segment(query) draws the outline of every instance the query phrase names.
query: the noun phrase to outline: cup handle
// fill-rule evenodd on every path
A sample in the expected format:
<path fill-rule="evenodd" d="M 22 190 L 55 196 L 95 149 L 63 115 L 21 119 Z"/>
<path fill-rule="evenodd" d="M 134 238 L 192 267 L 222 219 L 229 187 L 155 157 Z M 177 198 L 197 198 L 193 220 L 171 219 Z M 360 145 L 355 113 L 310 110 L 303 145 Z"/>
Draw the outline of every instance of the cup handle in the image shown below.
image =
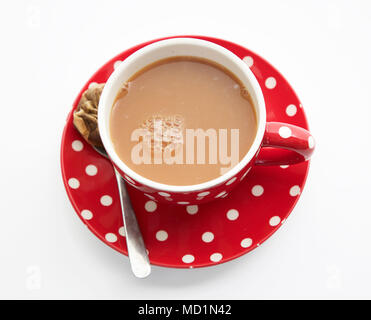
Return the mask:
<path fill-rule="evenodd" d="M 309 131 L 297 126 L 280 122 L 267 122 L 261 150 L 258 155 L 255 163 L 258 165 L 263 165 L 267 166 L 272 165 L 289 165 L 299 163 L 310 159 L 313 152 L 315 143 L 313 138 Z"/>

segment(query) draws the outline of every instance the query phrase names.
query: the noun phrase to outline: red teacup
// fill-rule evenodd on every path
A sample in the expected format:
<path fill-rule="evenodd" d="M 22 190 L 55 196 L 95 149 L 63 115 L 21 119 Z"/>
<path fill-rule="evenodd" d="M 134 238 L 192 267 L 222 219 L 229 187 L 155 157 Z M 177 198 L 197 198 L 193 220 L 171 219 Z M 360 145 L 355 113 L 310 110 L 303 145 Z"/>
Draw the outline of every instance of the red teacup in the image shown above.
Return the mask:
<path fill-rule="evenodd" d="M 138 50 L 122 62 L 111 75 L 106 84 L 102 93 L 98 110 L 98 122 L 100 134 L 105 148 L 112 162 L 126 182 L 145 193 L 150 198 L 161 202 L 174 203 L 182 205 L 197 204 L 225 197 L 239 182 L 245 178 L 252 166 L 257 165 L 288 165 L 298 163 L 309 159 L 314 149 L 314 139 L 308 131 L 299 127 L 290 124 L 278 122 L 266 122 L 266 111 L 264 98 L 258 82 L 246 63 L 227 49 L 208 41 L 190 38 L 175 38 L 156 42 Z M 237 77 L 248 90 L 254 105 L 258 122 L 256 137 L 249 151 L 239 163 L 229 171 L 215 179 L 197 185 L 177 186 L 162 184 L 143 177 L 128 167 L 118 156 L 115 151 L 110 137 L 109 128 L 110 112 L 116 96 L 123 83 L 137 72 L 153 62 L 175 56 L 190 56 L 208 59 L 227 68 Z"/>

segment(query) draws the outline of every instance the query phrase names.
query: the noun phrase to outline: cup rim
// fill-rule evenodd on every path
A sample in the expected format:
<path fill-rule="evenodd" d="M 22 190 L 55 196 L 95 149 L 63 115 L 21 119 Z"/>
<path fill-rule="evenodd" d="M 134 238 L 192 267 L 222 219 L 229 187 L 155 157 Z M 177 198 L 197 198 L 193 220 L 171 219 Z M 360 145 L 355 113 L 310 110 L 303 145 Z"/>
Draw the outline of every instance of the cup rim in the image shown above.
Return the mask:
<path fill-rule="evenodd" d="M 112 162 L 126 175 L 135 180 L 139 183 L 158 190 L 173 192 L 193 192 L 207 190 L 226 182 L 236 175 L 252 160 L 259 149 L 264 136 L 266 120 L 266 113 L 264 97 L 260 85 L 251 70 L 243 60 L 227 49 L 210 41 L 192 38 L 172 38 L 159 41 L 149 44 L 133 53 L 124 60 L 114 71 L 108 79 L 104 87 L 100 98 L 98 110 L 98 126 L 102 142 Z M 148 54 L 152 51 L 162 47 L 169 47 L 180 44 L 199 46 L 214 50 L 221 54 L 237 66 L 244 74 L 247 78 L 252 90 L 250 94 L 254 96 L 256 101 L 252 104 L 256 110 L 257 120 L 257 130 L 254 141 L 246 154 L 238 164 L 222 175 L 213 179 L 199 184 L 189 185 L 170 185 L 154 181 L 139 174 L 126 165 L 117 154 L 110 138 L 109 127 L 104 110 L 107 108 L 112 109 L 112 106 L 107 103 L 108 98 L 112 95 L 116 96 L 118 92 L 112 92 L 113 85 L 120 81 L 121 86 L 123 82 L 119 80 L 120 76 L 130 64 L 134 64 L 141 55 Z M 208 59 L 207 55 L 202 57 Z M 155 59 L 152 62 L 159 60 Z"/>

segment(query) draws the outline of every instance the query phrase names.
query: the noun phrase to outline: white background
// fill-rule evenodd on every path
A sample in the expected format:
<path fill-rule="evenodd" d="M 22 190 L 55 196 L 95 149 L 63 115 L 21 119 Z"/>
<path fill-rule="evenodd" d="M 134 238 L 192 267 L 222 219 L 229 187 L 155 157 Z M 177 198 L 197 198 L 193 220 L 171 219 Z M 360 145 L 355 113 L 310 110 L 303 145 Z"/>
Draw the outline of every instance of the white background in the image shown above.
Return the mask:
<path fill-rule="evenodd" d="M 0 298 L 22 298 L 27 299 L 52 298 L 192 299 L 331 298 L 371 298 L 371 210 L 370 202 L 371 180 L 371 128 L 371 1 L 282 1 L 98 1 L 0 0 L 0 66 L 1 100 L 0 151 Z M 131 274 L 128 259 L 103 244 L 82 224 L 70 205 L 62 183 L 59 160 L 60 142 L 65 120 L 74 99 L 85 82 L 102 64 L 126 48 L 154 38 L 178 34 L 201 34 L 223 38 L 246 46 L 264 57 L 280 70 L 292 85 L 303 103 L 317 145 L 306 187 L 297 206 L 284 226 L 259 248 L 237 260 L 216 267 L 191 270 L 178 270 L 154 267 L 152 276 L 144 280 L 135 279 Z"/>

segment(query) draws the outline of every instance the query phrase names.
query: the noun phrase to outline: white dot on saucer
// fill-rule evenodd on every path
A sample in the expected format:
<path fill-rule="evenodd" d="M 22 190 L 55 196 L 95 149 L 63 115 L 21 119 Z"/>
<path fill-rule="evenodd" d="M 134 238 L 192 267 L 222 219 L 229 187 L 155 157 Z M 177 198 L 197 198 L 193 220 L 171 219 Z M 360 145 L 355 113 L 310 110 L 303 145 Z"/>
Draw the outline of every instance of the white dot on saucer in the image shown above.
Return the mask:
<path fill-rule="evenodd" d="M 277 226 L 280 222 L 281 220 L 279 216 L 275 216 L 271 218 L 270 217 L 269 224 L 272 226 Z"/>
<path fill-rule="evenodd" d="M 118 233 L 123 237 L 125 237 L 126 236 L 125 227 L 123 226 L 119 228 Z"/>
<path fill-rule="evenodd" d="M 250 238 L 246 238 L 242 240 L 241 243 L 241 247 L 246 248 L 250 247 L 252 244 L 252 239 Z"/>
<path fill-rule="evenodd" d="M 235 177 L 233 177 L 233 178 L 229 180 L 226 184 L 227 185 L 229 185 L 235 182 L 237 178 Z"/>
<path fill-rule="evenodd" d="M 181 202 L 177 202 L 177 204 L 184 205 L 190 204 L 188 203 L 190 202 L 182 201 Z"/>
<path fill-rule="evenodd" d="M 235 209 L 230 209 L 227 213 L 227 218 L 232 221 L 236 220 L 239 216 L 239 212 Z"/>
<path fill-rule="evenodd" d="M 167 240 L 168 237 L 168 233 L 165 231 L 163 230 L 161 230 L 157 232 L 156 235 L 156 239 L 159 241 L 163 241 Z"/>
<path fill-rule="evenodd" d="M 228 192 L 224 191 L 220 193 L 216 196 L 215 197 L 215 198 L 219 198 L 226 194 Z"/>
<path fill-rule="evenodd" d="M 268 89 L 272 89 L 276 87 L 276 79 L 273 77 L 268 77 L 265 82 L 265 85 Z"/>
<path fill-rule="evenodd" d="M 291 117 L 295 115 L 297 111 L 297 107 L 293 104 L 291 104 L 287 106 L 286 110 L 286 114 Z"/>
<path fill-rule="evenodd" d="M 148 212 L 154 212 L 157 208 L 157 206 L 156 202 L 152 201 L 147 201 L 145 204 L 145 210 Z"/>
<path fill-rule="evenodd" d="M 279 128 L 279 132 L 278 132 L 281 137 L 285 139 L 290 137 L 292 134 L 291 129 L 289 127 L 283 126 Z"/>
<path fill-rule="evenodd" d="M 158 192 L 158 194 L 164 197 L 170 197 L 171 195 L 169 193 L 163 192 Z"/>
<path fill-rule="evenodd" d="M 314 148 L 315 142 L 314 143 L 314 139 L 311 135 L 308 139 L 308 146 L 310 149 Z"/>
<path fill-rule="evenodd" d="M 284 169 L 288 168 L 290 166 L 288 165 L 280 165 L 281 168 Z"/>
<path fill-rule="evenodd" d="M 154 199 L 156 198 L 151 195 L 144 193 L 144 195 L 148 197 L 149 199 L 156 200 Z"/>
<path fill-rule="evenodd" d="M 82 142 L 79 140 L 74 140 L 72 143 L 72 149 L 77 152 L 81 151 L 82 150 L 84 146 Z"/>
<path fill-rule="evenodd" d="M 213 262 L 218 262 L 223 258 L 222 254 L 218 253 L 214 253 L 210 256 L 210 260 Z"/>
<path fill-rule="evenodd" d="M 100 201 L 103 206 L 109 206 L 111 205 L 113 201 L 111 196 L 105 195 L 101 197 Z"/>
<path fill-rule="evenodd" d="M 211 232 L 206 232 L 202 234 L 202 240 L 207 243 L 212 242 L 214 238 L 214 234 Z"/>
<path fill-rule="evenodd" d="M 222 198 L 226 198 L 228 195 L 228 193 L 227 193 L 222 196 L 220 197 Z"/>
<path fill-rule="evenodd" d="M 80 183 L 78 179 L 74 178 L 70 178 L 68 181 L 68 183 L 70 187 L 70 188 L 74 189 L 78 189 L 80 185 Z"/>
<path fill-rule="evenodd" d="M 169 201 L 173 201 L 173 199 L 169 197 L 166 197 L 165 200 Z"/>
<path fill-rule="evenodd" d="M 294 197 L 295 196 L 299 195 L 300 193 L 300 187 L 297 185 L 293 186 L 290 189 L 289 194 Z"/>
<path fill-rule="evenodd" d="M 261 196 L 264 192 L 264 188 L 260 185 L 255 185 L 251 190 L 252 194 L 256 197 L 257 197 Z"/>
<path fill-rule="evenodd" d="M 189 264 L 187 263 L 192 263 L 195 259 L 195 257 L 194 256 L 190 254 L 187 254 L 183 256 L 182 259 L 183 262 Z"/>
<path fill-rule="evenodd" d="M 81 211 L 81 216 L 86 220 L 91 220 L 93 217 L 93 215 L 91 211 L 86 209 Z"/>
<path fill-rule="evenodd" d="M 119 60 L 115 62 L 113 66 L 115 70 L 122 62 L 122 61 Z"/>
<path fill-rule="evenodd" d="M 98 170 L 96 166 L 94 165 L 88 165 L 85 169 L 86 174 L 90 176 L 93 176 L 97 174 Z"/>
<path fill-rule="evenodd" d="M 247 67 L 252 67 L 252 66 L 254 62 L 253 58 L 250 56 L 245 56 L 243 59 L 243 61 L 249 66 Z"/>
<path fill-rule="evenodd" d="M 208 191 L 204 191 L 206 192 L 202 192 L 197 195 L 199 197 L 204 197 L 210 194 L 210 192 Z"/>
<path fill-rule="evenodd" d="M 198 211 L 198 206 L 196 205 L 190 205 L 186 207 L 186 209 L 187 213 L 192 215 L 197 213 Z"/>
<path fill-rule="evenodd" d="M 113 243 L 117 241 L 117 236 L 113 233 L 107 233 L 105 236 L 106 241 L 111 242 L 109 243 Z"/>

